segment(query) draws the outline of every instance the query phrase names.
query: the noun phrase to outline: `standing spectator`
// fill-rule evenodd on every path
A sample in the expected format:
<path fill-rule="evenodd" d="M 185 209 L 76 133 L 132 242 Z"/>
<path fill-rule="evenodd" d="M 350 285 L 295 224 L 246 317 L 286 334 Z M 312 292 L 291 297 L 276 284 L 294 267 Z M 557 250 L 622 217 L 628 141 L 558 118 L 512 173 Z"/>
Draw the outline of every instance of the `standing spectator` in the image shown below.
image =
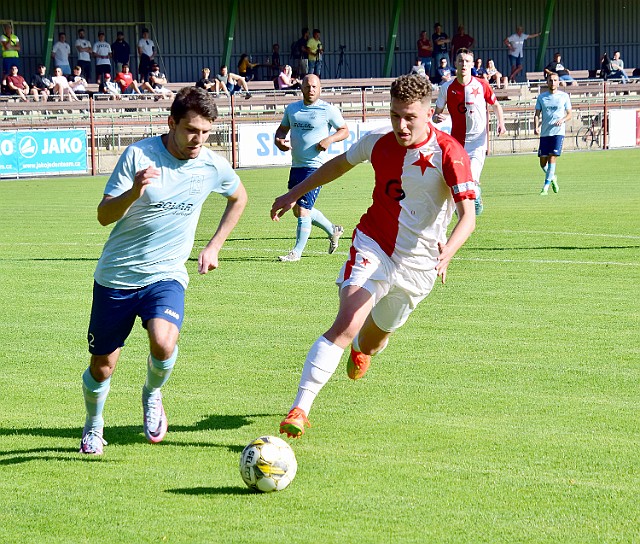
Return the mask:
<path fill-rule="evenodd" d="M 29 86 L 23 76 L 18 73 L 18 66 L 14 65 L 10 67 L 10 72 L 4 79 L 3 83 L 8 94 L 18 96 L 20 100 L 28 102 Z"/>
<path fill-rule="evenodd" d="M 329 146 L 334 142 L 345 140 L 349 135 L 349 130 L 339 108 L 320 99 L 321 85 L 319 77 L 314 74 L 307 74 L 302 83 L 303 100 L 292 103 L 287 106 L 281 123 L 275 134 L 275 145 L 283 152 L 291 152 L 292 161 L 287 188 L 291 189 L 302 182 L 325 162 Z M 320 191 L 318 187 L 311 191 L 300 194 L 293 207 L 293 213 L 297 219 L 296 244 L 288 254 L 279 257 L 280 261 L 287 262 L 299 261 L 310 235 L 312 224 L 321 228 L 329 238 L 329 254 L 334 253 L 338 246 L 338 241 L 343 232 L 343 227 L 333 224 L 314 205 Z M 286 139 L 291 131 L 291 141 Z M 331 134 L 331 127 L 336 131 Z"/>
<path fill-rule="evenodd" d="M 487 80 L 489 79 L 487 69 L 483 65 L 482 58 L 478 57 L 474 61 L 474 66 L 471 71 L 473 76 L 478 78 Z"/>
<path fill-rule="evenodd" d="M 434 65 L 437 70 L 440 66 L 440 59 L 444 58 L 448 58 L 448 45 L 451 41 L 447 34 L 443 32 L 440 23 L 435 23 L 434 28 L 434 32 L 432 36 L 433 53 Z"/>
<path fill-rule="evenodd" d="M 451 62 L 454 63 L 457 56 L 458 51 L 461 49 L 465 49 L 469 50 L 472 48 L 475 41 L 469 34 L 465 33 L 465 28 L 463 25 L 459 25 L 457 30 L 457 34 L 452 38 L 451 43 Z"/>
<path fill-rule="evenodd" d="M 274 43 L 272 46 L 272 51 L 270 59 L 271 73 L 270 75 L 271 79 L 277 78 L 281 71 L 280 47 L 278 43 Z"/>
<path fill-rule="evenodd" d="M 232 95 L 241 90 L 245 91 L 245 99 L 250 99 L 251 97 L 246 80 L 242 77 L 234 73 L 229 73 L 226 65 L 222 65 L 219 70 L 218 74 L 216 74 L 216 80 L 220 82 L 221 84 L 220 90 L 225 94 Z"/>
<path fill-rule="evenodd" d="M 308 72 L 308 52 L 307 43 L 309 39 L 309 29 L 306 27 L 301 30 L 301 36 L 292 46 L 292 63 L 294 63 L 296 67 L 296 73 L 299 78 L 303 78 Z"/>
<path fill-rule="evenodd" d="M 292 76 L 292 69 L 290 65 L 284 65 L 282 71 L 278 77 L 278 88 L 281 90 L 286 90 L 301 89 L 301 84 L 296 78 Z"/>
<path fill-rule="evenodd" d="M 82 73 L 82 69 L 80 65 L 76 65 L 73 69 L 73 74 L 69 78 L 69 85 L 76 95 L 77 96 L 89 96 L 88 89 L 87 90 L 88 85 L 87 80 L 83 77 Z"/>
<path fill-rule="evenodd" d="M 61 67 L 56 67 L 54 70 L 54 76 L 51 78 L 54 85 L 54 93 L 57 97 L 57 101 L 64 101 L 65 97 L 69 101 L 75 101 L 79 100 L 70 86 L 68 79 L 63 73 Z"/>
<path fill-rule="evenodd" d="M 308 50 L 309 68 L 308 73 L 317 75 L 319 79 L 321 77 L 322 67 L 323 46 L 321 42 L 320 33 L 320 29 L 314 29 L 312 33 L 312 38 L 309 39 L 306 46 Z"/>
<path fill-rule="evenodd" d="M 118 72 L 114 80 L 115 83 L 119 84 L 120 88 L 122 94 L 142 94 L 142 92 L 134 78 L 132 74 L 128 63 L 124 63 L 122 66 L 122 70 Z"/>
<path fill-rule="evenodd" d="M 412 67 L 410 71 L 411 74 L 415 74 L 428 78 L 425 67 L 423 66 L 421 57 L 416 57 L 416 58 Z"/>
<path fill-rule="evenodd" d="M 152 67 L 152 63 L 156 53 L 154 41 L 149 38 L 149 30 L 146 28 L 142 28 L 142 36 L 138 42 L 139 68 L 138 78 L 139 82 L 143 82 L 150 71 Z"/>
<path fill-rule="evenodd" d="M 420 33 L 419 38 L 417 42 L 417 56 L 421 59 L 421 63 L 427 76 L 431 76 L 432 65 L 433 47 L 431 42 L 428 37 L 427 32 L 423 30 Z"/>
<path fill-rule="evenodd" d="M 154 62 L 152 65 L 151 70 L 147 75 L 146 81 L 140 86 L 140 90 L 146 90 L 154 94 L 162 96 L 164 98 L 169 98 L 173 96 L 172 91 L 164 86 L 169 82 L 165 74 L 161 72 L 158 64 Z"/>
<path fill-rule="evenodd" d="M 610 63 L 610 72 L 608 78 L 611 79 L 621 79 L 623 83 L 629 83 L 629 78 L 626 74 L 624 68 L 624 62 L 621 56 L 621 51 L 615 51 Z"/>
<path fill-rule="evenodd" d="M 277 198 L 271 208 L 271 218 L 277 220 L 306 192 L 333 181 L 368 160 L 374 171 L 373 201 L 360 220 L 353 234 L 349 256 L 336 281 L 339 287 L 339 307 L 333 324 L 312 345 L 304 363 L 295 400 L 287 416 L 280 424 L 280 432 L 294 438 L 300 437 L 309 425 L 308 414 L 317 396 L 337 369 L 344 352 L 351 343 L 347 364 L 347 376 L 353 380 L 361 379 L 368 370 L 373 355 L 378 354 L 385 348 L 393 332 L 403 326 L 416 306 L 428 296 L 439 276 L 445 284 L 449 263 L 476 227 L 472 201 L 475 196 L 468 157 L 459 144 L 448 135 L 434 128 L 429 121 L 432 111 L 430 102 L 431 86 L 422 76 L 402 75 L 391 86 L 391 129 L 368 132 L 344 153 L 334 158 L 286 194 Z M 447 238 L 448 227 L 456 209 L 458 220 Z M 356 423 L 361 426 L 369 418 L 365 416 Z M 372 433 L 376 424 L 370 421 Z"/>
<path fill-rule="evenodd" d="M 569 94 L 559 90 L 559 74 L 551 72 L 547 77 L 547 91 L 540 94 L 536 101 L 534 120 L 534 134 L 540 135 L 540 143 L 538 153 L 540 160 L 540 166 L 545 173 L 544 185 L 540 193 L 543 196 L 547 195 L 550 184 L 555 194 L 560 190 L 555 173 L 557 157 L 561 156 L 565 131 L 565 124 L 571 117 L 572 109 Z"/>
<path fill-rule="evenodd" d="M 196 229 L 202 206 L 210 194 L 218 194 L 227 201 L 215 233 L 198 256 L 198 274 L 205 274 L 219 267 L 219 251 L 241 217 L 247 201 L 246 190 L 228 162 L 205 145 L 218 114 L 216 105 L 207 93 L 194 87 L 186 87 L 179 92 L 171 107 L 167 134 L 141 140 L 126 149 L 107 182 L 103 197 L 98 207 L 98 222 L 104 226 L 115 223 L 96 267 L 91 315 L 87 338 L 91 356 L 89 366 L 81 377 L 86 416 L 80 449 L 82 454 L 97 455 L 103 454 L 103 408 L 110 389 L 110 380 L 126 340 L 139 316 L 148 336 L 149 353 L 145 359 L 146 379 L 142 388 L 142 424 L 145 437 L 150 443 L 160 443 L 166 435 L 168 425 L 160 388 L 168 381 L 178 356 L 177 344 L 183 320 L 185 291 L 189 280 L 186 264 L 193 248 Z"/>
<path fill-rule="evenodd" d="M 559 77 L 561 86 L 566 86 L 567 82 L 570 85 L 577 85 L 577 83 L 574 79 L 570 74 L 569 70 L 561 63 L 562 58 L 560 52 L 554 53 L 553 61 L 548 64 L 544 69 L 545 78 L 552 73 L 557 73 Z"/>
<path fill-rule="evenodd" d="M 33 75 L 31 82 L 31 93 L 37 102 L 41 98 L 45 103 L 49 97 L 54 91 L 54 83 L 46 75 L 46 66 L 43 64 L 39 64 L 37 70 L 36 74 Z"/>
<path fill-rule="evenodd" d="M 53 46 L 51 54 L 54 60 L 54 66 L 60 68 L 64 76 L 71 75 L 71 68 L 69 62 L 69 58 L 71 51 L 69 44 L 66 41 L 66 34 L 63 32 L 59 32 L 59 39 Z"/>
<path fill-rule="evenodd" d="M 515 33 L 505 38 L 503 42 L 508 48 L 508 55 L 511 68 L 511 72 L 509 76 L 509 81 L 515 84 L 517 75 L 523 70 L 523 56 L 524 42 L 528 39 L 539 37 L 541 33 L 525 34 L 523 26 L 518 25 Z"/>
<path fill-rule="evenodd" d="M 93 50 L 91 42 L 85 38 L 85 30 L 81 28 L 77 33 L 77 38 L 75 42 L 75 47 L 77 51 L 77 58 L 78 60 L 77 65 L 81 67 L 83 75 L 88 81 L 91 77 L 91 57 Z"/>
<path fill-rule="evenodd" d="M 98 41 L 94 43 L 93 50 L 94 57 L 96 58 L 96 75 L 97 83 L 101 83 L 105 74 L 107 73 L 111 74 L 111 63 L 112 53 L 111 46 L 105 39 L 105 33 L 101 31 L 98 34 Z"/>
<path fill-rule="evenodd" d="M 116 74 L 123 72 L 123 68 L 124 64 L 129 65 L 131 54 L 131 49 L 129 43 L 125 41 L 124 34 L 122 31 L 118 31 L 116 40 L 111 44 L 112 55 L 115 67 Z"/>
<path fill-rule="evenodd" d="M 508 85 L 508 78 L 498 71 L 496 67 L 493 59 L 488 59 L 487 64 L 486 72 L 487 78 L 490 84 L 494 84 L 499 89 L 502 87 L 507 89 Z"/>
<path fill-rule="evenodd" d="M 0 37 L 0 43 L 2 50 L 2 57 L 3 61 L 2 68 L 2 75 L 5 76 L 9 74 L 12 66 L 17 66 L 19 70 L 21 66 L 19 55 L 21 48 L 21 44 L 19 38 L 13 32 L 13 26 L 9 23 L 5 23 L 3 26 L 3 33 Z"/>
<path fill-rule="evenodd" d="M 440 122 L 445 119 L 442 113 L 446 106 L 451 117 L 452 128 L 451 135 L 463 146 L 470 158 L 473 179 L 477 186 L 475 190 L 475 206 L 476 216 L 483 212 L 483 206 L 480 185 L 480 179 L 487 151 L 488 140 L 487 121 L 487 105 L 491 105 L 497 119 L 498 135 L 505 133 L 504 116 L 502 108 L 489 84 L 484 80 L 473 77 L 471 71 L 474 61 L 473 52 L 466 50 L 460 50 L 456 59 L 456 77 L 440 87 L 433 118 L 434 122 Z"/>

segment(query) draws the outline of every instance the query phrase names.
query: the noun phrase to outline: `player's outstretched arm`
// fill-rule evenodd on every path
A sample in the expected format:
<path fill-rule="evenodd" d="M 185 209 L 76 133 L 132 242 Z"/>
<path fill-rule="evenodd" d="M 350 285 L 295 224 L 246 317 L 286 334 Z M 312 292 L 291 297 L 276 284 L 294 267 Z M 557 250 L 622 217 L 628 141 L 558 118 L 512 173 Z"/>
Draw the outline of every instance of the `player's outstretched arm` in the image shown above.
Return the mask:
<path fill-rule="evenodd" d="M 200 253 L 198 259 L 198 270 L 199 274 L 205 274 L 209 271 L 218 268 L 218 256 L 219 252 L 229 235 L 237 224 L 247 204 L 248 198 L 245 187 L 241 183 L 231 196 L 227 197 L 227 204 L 215 234 Z"/>
<path fill-rule="evenodd" d="M 156 178 L 160 177 L 160 169 L 150 166 L 136 173 L 134 177 L 133 186 L 127 191 L 115 197 L 106 194 L 98 206 L 97 214 L 99 223 L 104 226 L 108 225 L 122 218 L 130 207 L 145 191 L 147 186 Z"/>
<path fill-rule="evenodd" d="M 346 152 L 327 162 L 302 182 L 294 187 L 287 193 L 278 197 L 275 199 L 270 212 L 271 220 L 278 221 L 288 211 L 292 209 L 298 199 L 308 192 L 320 186 L 327 184 L 341 176 L 350 170 L 354 166 L 346 160 Z"/>
<path fill-rule="evenodd" d="M 476 220 L 474 200 L 466 199 L 456 204 L 459 220 L 453 229 L 449 238 L 445 244 L 438 243 L 439 253 L 439 261 L 436 267 L 437 275 L 442 278 L 442 284 L 446 284 L 446 277 L 448 266 L 450 261 L 459 249 L 466 241 L 475 229 L 475 224 Z"/>

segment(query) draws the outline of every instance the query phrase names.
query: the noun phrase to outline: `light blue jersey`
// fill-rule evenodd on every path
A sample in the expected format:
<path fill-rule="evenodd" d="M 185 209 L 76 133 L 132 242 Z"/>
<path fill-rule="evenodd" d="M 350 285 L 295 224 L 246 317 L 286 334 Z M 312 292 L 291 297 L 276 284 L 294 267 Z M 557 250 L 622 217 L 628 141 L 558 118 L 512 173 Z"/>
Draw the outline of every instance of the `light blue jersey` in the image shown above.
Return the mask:
<path fill-rule="evenodd" d="M 281 125 L 291 129 L 292 167 L 308 167 L 319 168 L 326 160 L 327 152 L 319 152 L 316 147 L 317 143 L 329 136 L 331 127 L 336 130 L 346 125 L 342 112 L 336 107 L 320 99 L 313 104 L 305 105 L 303 101 L 294 102 L 286 107 Z"/>
<path fill-rule="evenodd" d="M 159 281 L 170 279 L 176 280 L 186 288 L 189 279 L 185 265 L 193 247 L 196 228 L 203 203 L 212 191 L 227 197 L 232 195 L 238 188 L 240 180 L 227 161 L 206 148 L 202 148 L 197 158 L 188 160 L 178 160 L 168 152 L 160 137 L 152 137 L 131 145 L 125 150 L 107 183 L 104 194 L 115 197 L 132 188 L 135 173 L 150 166 L 158 167 L 162 172 L 146 188 L 144 193 L 115 225 L 105 245 L 94 275 L 96 282 L 102 286 L 120 289 L 132 289 L 146 286 Z"/>
<path fill-rule="evenodd" d="M 565 136 L 565 122 L 556 127 L 553 123 L 564 117 L 568 111 L 571 111 L 571 102 L 568 94 L 558 90 L 553 93 L 547 92 L 541 93 L 537 98 L 535 109 L 541 111 L 542 115 L 541 132 L 541 137 L 550 136 Z"/>

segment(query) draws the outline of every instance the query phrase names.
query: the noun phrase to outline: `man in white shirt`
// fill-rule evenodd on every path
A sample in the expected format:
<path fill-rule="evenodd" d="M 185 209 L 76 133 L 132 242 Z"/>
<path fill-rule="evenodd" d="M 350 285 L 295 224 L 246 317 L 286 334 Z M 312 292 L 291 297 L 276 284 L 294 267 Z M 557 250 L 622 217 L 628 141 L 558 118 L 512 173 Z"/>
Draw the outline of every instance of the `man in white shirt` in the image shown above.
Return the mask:
<path fill-rule="evenodd" d="M 77 33 L 77 38 L 75 42 L 75 47 L 77 51 L 78 64 L 81 68 L 82 72 L 88 80 L 91 76 L 91 55 L 93 51 L 91 42 L 85 38 L 85 30 L 81 28 Z"/>
<path fill-rule="evenodd" d="M 148 74 L 152 69 L 153 59 L 155 55 L 155 44 L 149 37 L 149 30 L 145 27 L 142 31 L 142 37 L 138 42 L 139 66 L 138 80 L 141 82 L 145 81 Z"/>
<path fill-rule="evenodd" d="M 69 62 L 69 58 L 71 51 L 69 44 L 66 41 L 66 34 L 63 32 L 59 32 L 59 40 L 54 44 L 51 54 L 54 60 L 54 66 L 62 69 L 62 74 L 66 76 L 71 74 L 71 68 Z"/>
<path fill-rule="evenodd" d="M 96 77 L 97 83 L 102 83 L 104 74 L 111 73 L 111 57 L 112 55 L 111 46 L 105 39 L 105 33 L 101 31 L 98 35 L 98 42 L 95 43 L 93 47 L 93 54 L 96 59 Z"/>
<path fill-rule="evenodd" d="M 511 67 L 511 72 L 509 78 L 510 82 L 515 83 L 515 78 L 523 69 L 523 50 L 526 39 L 534 38 L 540 36 L 540 33 L 526 34 L 525 35 L 523 26 L 517 26 L 515 33 L 505 38 L 503 42 L 508 48 L 509 50 L 508 54 Z"/>

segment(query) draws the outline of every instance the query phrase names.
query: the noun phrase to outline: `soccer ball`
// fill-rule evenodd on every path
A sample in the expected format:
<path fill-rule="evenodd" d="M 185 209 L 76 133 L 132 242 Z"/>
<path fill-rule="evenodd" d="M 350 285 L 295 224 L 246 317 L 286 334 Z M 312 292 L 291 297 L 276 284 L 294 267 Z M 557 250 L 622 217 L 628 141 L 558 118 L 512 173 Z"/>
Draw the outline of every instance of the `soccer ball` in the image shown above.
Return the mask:
<path fill-rule="evenodd" d="M 294 453 L 289 444 L 280 438 L 272 436 L 263 436 L 254 440 L 245 447 L 241 455 L 239 467 L 241 476 L 243 480 L 249 488 L 262 492 L 280 491 L 288 486 L 295 477 L 297 470 L 297 461 Z"/>

